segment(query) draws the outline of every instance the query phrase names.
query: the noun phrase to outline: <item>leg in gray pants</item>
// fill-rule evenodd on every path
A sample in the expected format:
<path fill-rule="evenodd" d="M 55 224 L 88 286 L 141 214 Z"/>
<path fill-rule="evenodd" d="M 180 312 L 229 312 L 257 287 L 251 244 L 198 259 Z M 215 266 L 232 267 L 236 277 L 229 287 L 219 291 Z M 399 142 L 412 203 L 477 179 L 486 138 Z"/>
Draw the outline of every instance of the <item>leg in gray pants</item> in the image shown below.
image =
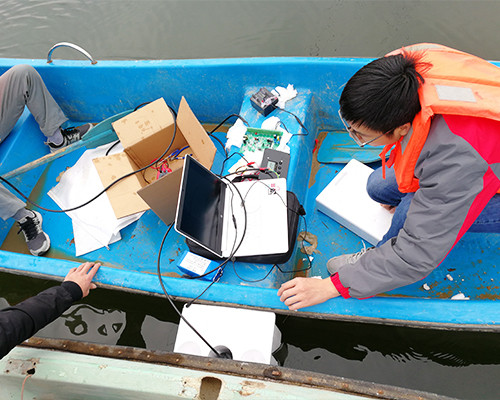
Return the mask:
<path fill-rule="evenodd" d="M 59 128 L 67 119 L 58 105 L 48 91 L 42 79 L 33 67 L 26 65 L 17 65 L 5 72 L 0 78 L 0 143 L 7 137 L 24 111 L 26 105 L 39 125 L 42 132 L 47 138 L 53 137 L 56 132 L 60 134 Z M 0 185 L 0 217 L 5 220 L 11 218 L 15 219 L 24 235 L 29 251 L 36 256 L 43 255 L 50 247 L 50 238 L 42 229 L 42 217 L 40 213 L 25 208 L 26 204 L 11 193 L 4 186 Z"/>
<path fill-rule="evenodd" d="M 50 137 L 67 119 L 58 105 L 48 91 L 42 79 L 36 70 L 28 65 L 18 65 L 11 68 L 0 77 L 0 143 L 7 137 L 24 111 L 26 105 L 39 125 L 41 130 L 46 137 Z M 0 217 L 5 220 L 12 217 L 20 210 L 25 208 L 26 204 L 8 191 L 5 187 L 0 186 Z"/>
<path fill-rule="evenodd" d="M 9 134 L 22 114 L 26 105 L 37 122 L 45 136 L 50 137 L 67 119 L 64 114 L 47 89 L 42 79 L 36 70 L 32 67 L 28 65 L 18 65 L 11 68 L 0 77 L 0 143 Z"/>

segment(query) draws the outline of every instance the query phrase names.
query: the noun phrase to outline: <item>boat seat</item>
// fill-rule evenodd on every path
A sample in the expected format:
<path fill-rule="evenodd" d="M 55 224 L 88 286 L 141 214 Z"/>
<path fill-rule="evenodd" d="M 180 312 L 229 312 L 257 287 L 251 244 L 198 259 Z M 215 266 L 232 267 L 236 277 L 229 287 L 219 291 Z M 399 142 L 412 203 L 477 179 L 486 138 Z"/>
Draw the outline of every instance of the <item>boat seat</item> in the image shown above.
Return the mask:
<path fill-rule="evenodd" d="M 302 205 L 305 200 L 306 191 L 311 163 L 311 154 L 313 150 L 316 136 L 316 129 L 312 124 L 314 113 L 313 104 L 312 100 L 313 96 L 311 91 L 303 88 L 297 89 L 298 95 L 286 103 L 285 108 L 288 112 L 281 111 L 278 109 L 272 111 L 266 118 L 252 106 L 250 97 L 260 89 L 260 87 L 247 87 L 240 111 L 240 115 L 248 122 L 251 127 L 260 128 L 264 120 L 273 117 L 278 117 L 292 134 L 301 134 L 291 138 L 288 144 L 290 148 L 290 161 L 287 179 L 287 189 L 295 193 Z M 307 134 L 292 115 L 287 112 L 294 113 L 310 133 L 307 136 L 302 134 Z"/>
<path fill-rule="evenodd" d="M 2 175 L 8 172 L 24 165 L 26 160 L 35 160 L 49 153 L 49 149 L 44 143 L 45 137 L 41 131 L 38 124 L 27 108 L 26 108 L 22 115 L 10 133 L 0 145 L 0 174 Z M 26 156 L 26 152 L 29 152 L 29 157 Z"/>

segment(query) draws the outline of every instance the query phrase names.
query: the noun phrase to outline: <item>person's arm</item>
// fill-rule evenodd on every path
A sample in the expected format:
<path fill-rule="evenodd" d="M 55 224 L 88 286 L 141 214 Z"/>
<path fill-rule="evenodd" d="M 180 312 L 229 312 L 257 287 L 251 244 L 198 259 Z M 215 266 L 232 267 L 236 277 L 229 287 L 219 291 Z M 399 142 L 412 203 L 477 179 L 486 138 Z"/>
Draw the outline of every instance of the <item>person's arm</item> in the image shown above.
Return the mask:
<path fill-rule="evenodd" d="M 451 132 L 443 117 L 437 116 L 433 122 L 429 137 L 420 155 L 415 171 L 420 183 L 420 189 L 416 192 L 407 215 L 405 224 L 399 235 L 381 246 L 369 251 L 354 264 L 341 267 L 338 273 L 331 277 L 331 283 L 343 297 L 367 298 L 393 289 L 411 284 L 423 278 L 433 271 L 443 260 L 479 214 L 484 206 L 499 188 L 498 179 L 488 184 L 485 177 L 490 169 L 487 163 L 482 159 L 477 150 L 461 137 Z M 287 305 L 291 304 L 295 309 L 325 301 L 316 294 L 316 285 L 310 284 L 308 288 L 303 288 L 300 302 L 294 304 L 292 299 L 287 303 L 280 290 L 281 299 Z M 489 133 L 481 127 L 477 129 L 485 136 Z M 293 280 L 283 285 L 292 285 Z"/>
<path fill-rule="evenodd" d="M 280 299 L 290 310 L 294 310 L 318 304 L 340 295 L 330 279 L 330 277 L 324 279 L 310 278 L 295 278 L 282 284 L 278 292 Z"/>
<path fill-rule="evenodd" d="M 452 133 L 442 116 L 437 116 L 433 122 L 429 136 L 417 162 L 415 173 L 420 183 L 420 188 L 415 194 L 411 203 L 404 226 L 397 237 L 368 252 L 352 266 L 344 266 L 339 269 L 338 276 L 340 282 L 349 292 L 350 297 L 365 298 L 416 282 L 429 274 L 441 263 L 499 188 L 498 179 L 488 184 L 486 180 L 490 169 L 477 150 L 459 135 Z M 486 137 L 489 133 L 480 126 L 477 130 Z"/>
<path fill-rule="evenodd" d="M 70 270 L 62 284 L 48 289 L 14 306 L 0 310 L 0 359 L 4 357 L 13 347 L 32 336 L 39 330 L 57 318 L 63 313 L 75 302 L 86 296 L 91 288 L 95 288 L 95 284 L 91 282 L 101 264 L 85 263 L 77 267 Z"/>

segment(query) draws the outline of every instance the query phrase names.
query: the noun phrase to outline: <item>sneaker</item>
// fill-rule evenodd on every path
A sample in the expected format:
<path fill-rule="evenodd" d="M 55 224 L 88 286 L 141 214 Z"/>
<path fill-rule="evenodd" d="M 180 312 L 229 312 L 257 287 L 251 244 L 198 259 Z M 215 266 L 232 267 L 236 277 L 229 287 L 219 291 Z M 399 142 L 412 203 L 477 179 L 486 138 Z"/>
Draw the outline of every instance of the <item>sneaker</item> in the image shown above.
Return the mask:
<path fill-rule="evenodd" d="M 358 261 L 360 257 L 370 250 L 375 247 L 371 247 L 367 248 L 365 247 L 358 252 L 353 254 L 342 255 L 335 257 L 331 258 L 327 263 L 327 269 L 331 275 L 336 274 L 341 267 L 347 264 L 351 265 Z"/>
<path fill-rule="evenodd" d="M 34 216 L 28 216 L 17 221 L 20 229 L 17 233 L 23 232 L 30 253 L 35 256 L 39 256 L 42 255 L 50 249 L 50 240 L 47 234 L 42 231 L 42 215 L 36 211 L 29 210 Z"/>
<path fill-rule="evenodd" d="M 67 146 L 80 140 L 94 125 L 92 123 L 88 123 L 77 127 L 72 127 L 64 129 L 60 128 L 63 137 L 63 141 L 60 145 L 56 145 L 50 141 L 46 143 L 49 148 L 51 153 L 59 150 Z"/>

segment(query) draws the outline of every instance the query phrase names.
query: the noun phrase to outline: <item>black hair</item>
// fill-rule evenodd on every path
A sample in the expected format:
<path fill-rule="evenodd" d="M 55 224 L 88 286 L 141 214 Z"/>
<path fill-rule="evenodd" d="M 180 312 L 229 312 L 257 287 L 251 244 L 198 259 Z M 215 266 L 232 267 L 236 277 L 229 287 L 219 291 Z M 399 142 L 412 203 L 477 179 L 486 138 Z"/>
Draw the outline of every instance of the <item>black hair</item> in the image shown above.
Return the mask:
<path fill-rule="evenodd" d="M 375 131 L 386 132 L 393 130 L 398 127 L 412 121 L 421 108 L 418 93 L 419 86 L 424 83 L 423 77 L 416 69 L 417 65 L 421 64 L 420 59 L 421 53 L 405 53 L 379 58 L 364 66 L 352 76 L 345 86 L 339 101 L 342 117 L 350 123 L 364 126 Z"/>

